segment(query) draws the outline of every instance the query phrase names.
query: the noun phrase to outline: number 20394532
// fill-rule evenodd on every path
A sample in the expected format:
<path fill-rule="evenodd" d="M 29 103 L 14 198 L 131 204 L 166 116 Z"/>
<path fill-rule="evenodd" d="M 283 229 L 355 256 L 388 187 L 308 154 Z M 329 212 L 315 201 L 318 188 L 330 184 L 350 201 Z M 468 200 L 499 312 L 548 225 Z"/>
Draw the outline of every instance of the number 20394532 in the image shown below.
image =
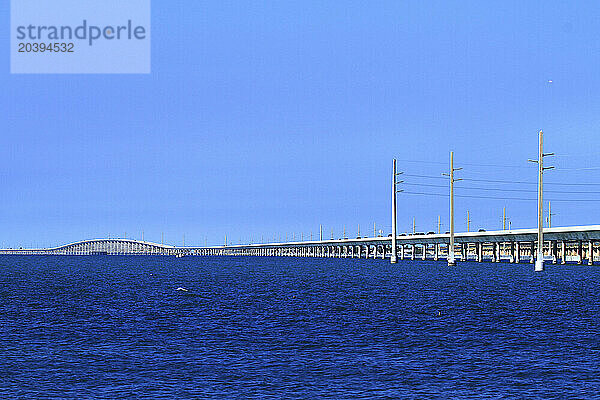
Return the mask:
<path fill-rule="evenodd" d="M 53 53 L 53 52 L 60 53 L 74 53 L 74 43 L 22 43 L 18 43 L 18 52 L 22 53 L 26 52 L 27 53 L 42 53 L 46 52 Z"/>

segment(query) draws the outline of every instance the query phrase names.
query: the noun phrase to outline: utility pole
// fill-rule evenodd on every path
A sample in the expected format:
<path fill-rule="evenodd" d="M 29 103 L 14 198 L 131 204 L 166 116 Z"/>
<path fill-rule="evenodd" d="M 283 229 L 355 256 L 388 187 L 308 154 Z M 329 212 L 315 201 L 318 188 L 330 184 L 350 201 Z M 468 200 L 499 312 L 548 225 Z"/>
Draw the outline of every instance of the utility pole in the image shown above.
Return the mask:
<path fill-rule="evenodd" d="M 450 238 L 448 252 L 447 260 L 449 266 L 455 266 L 456 264 L 454 253 L 454 183 L 463 179 L 454 179 L 454 172 L 461 170 L 463 168 L 454 168 L 453 155 L 453 150 L 450 153 L 450 167 L 449 174 L 442 174 L 445 176 L 449 176 L 450 186 Z"/>
<path fill-rule="evenodd" d="M 377 237 L 376 227 L 376 223 L 374 221 L 373 226 L 373 237 Z"/>
<path fill-rule="evenodd" d="M 346 239 L 346 235 L 345 224 L 343 227 L 343 235 L 342 239 L 344 240 Z"/>
<path fill-rule="evenodd" d="M 142 242 L 144 242 L 144 231 L 142 231 Z"/>
<path fill-rule="evenodd" d="M 555 168 L 553 166 L 547 167 L 542 166 L 544 157 L 554 155 L 554 153 L 543 153 L 543 131 L 539 130 L 539 139 L 538 160 L 527 160 L 538 164 L 538 232 L 537 255 L 535 266 L 535 271 L 544 271 L 543 232 L 543 174 L 545 170 L 551 169 Z"/>
<path fill-rule="evenodd" d="M 442 216 L 438 215 L 438 230 L 437 228 L 438 232 L 436 233 L 440 234 L 441 232 L 441 217 Z"/>
<path fill-rule="evenodd" d="M 414 216 L 413 219 L 413 236 L 416 232 L 416 220 Z"/>
<path fill-rule="evenodd" d="M 397 172 L 396 165 L 396 159 L 393 159 L 392 180 L 392 252 L 390 260 L 391 263 L 397 263 L 397 193 L 403 190 L 397 190 L 397 185 L 403 181 L 398 182 L 396 177 L 404 172 Z"/>
<path fill-rule="evenodd" d="M 551 203 L 549 200 L 548 205 L 548 218 L 547 216 L 548 223 L 548 227 L 551 228 L 552 226 L 552 216 L 556 215 L 556 214 L 551 212 Z"/>
<path fill-rule="evenodd" d="M 503 210 L 503 230 L 506 230 L 506 208 L 504 205 Z"/>
<path fill-rule="evenodd" d="M 227 245 L 227 235 L 225 235 L 225 248 Z"/>
<path fill-rule="evenodd" d="M 320 231 L 319 229 L 320 235 L 320 241 L 323 241 L 323 232 L 322 225 L 320 225 Z"/>
<path fill-rule="evenodd" d="M 470 214 L 469 210 L 467 210 L 467 232 L 470 232 L 470 222 L 471 224 Z"/>
<path fill-rule="evenodd" d="M 360 224 L 358 224 L 358 227 L 357 236 L 360 237 Z"/>

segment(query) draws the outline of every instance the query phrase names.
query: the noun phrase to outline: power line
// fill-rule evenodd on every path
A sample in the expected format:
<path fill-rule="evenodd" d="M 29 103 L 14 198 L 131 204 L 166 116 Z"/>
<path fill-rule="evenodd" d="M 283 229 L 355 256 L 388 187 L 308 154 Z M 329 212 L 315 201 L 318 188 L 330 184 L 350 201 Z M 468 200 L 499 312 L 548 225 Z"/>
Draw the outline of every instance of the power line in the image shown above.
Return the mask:
<path fill-rule="evenodd" d="M 535 185 L 538 184 L 534 182 L 516 181 L 502 180 L 484 179 L 466 178 L 462 179 L 466 181 L 487 182 L 492 183 L 515 184 L 528 184 Z M 547 182 L 546 185 L 563 186 L 600 186 L 600 183 L 567 183 L 551 182 Z"/>
<path fill-rule="evenodd" d="M 576 171 L 593 170 L 600 170 L 600 167 L 591 167 L 573 168 L 568 168 L 556 167 L 558 168 L 554 168 L 558 171 Z"/>
<path fill-rule="evenodd" d="M 493 191 L 512 192 L 535 193 L 538 191 L 532 189 L 522 189 L 500 188 L 471 187 L 465 187 L 457 186 L 456 188 L 460 190 L 476 190 Z M 544 193 L 569 194 L 600 194 L 600 191 L 572 191 L 550 190 L 545 190 Z M 406 185 L 415 186 L 431 187 L 442 188 L 447 188 L 447 185 L 426 184 L 414 183 L 405 183 Z"/>
<path fill-rule="evenodd" d="M 475 190 L 498 191 L 506 191 L 519 192 L 536 193 L 536 190 L 520 189 L 493 188 L 471 187 L 465 187 L 457 186 L 456 189 L 464 190 Z M 426 184 L 412 183 L 405 183 L 407 185 L 416 186 L 431 187 L 442 188 L 446 188 L 449 186 L 445 185 Z"/>
<path fill-rule="evenodd" d="M 528 166 L 520 165 L 493 164 L 471 163 L 460 163 L 463 165 L 482 167 L 505 168 L 529 169 L 531 169 Z M 429 164 L 442 165 L 446 165 L 446 162 L 441 162 L 422 160 L 417 160 L 397 159 L 397 161 L 401 162 L 420 163 Z"/>
<path fill-rule="evenodd" d="M 507 197 L 490 196 L 468 195 L 455 195 L 455 197 L 468 198 L 483 199 L 506 200 L 534 201 L 537 201 L 537 199 L 531 198 Z M 556 202 L 600 202 L 600 199 L 548 199 L 549 201 Z M 419 195 L 433 196 L 442 197 L 449 197 L 449 194 L 432 193 L 418 192 L 413 192 L 405 191 L 404 194 Z"/>
<path fill-rule="evenodd" d="M 472 195 L 455 195 L 455 197 L 468 198 L 492 199 L 505 200 L 524 200 L 531 201 L 536 199 L 525 198 L 507 197 L 480 196 Z M 442 197 L 449 197 L 449 194 L 428 193 L 420 192 L 408 192 L 406 191 L 402 193 L 408 194 L 419 195 L 424 195 Z"/>
<path fill-rule="evenodd" d="M 442 176 L 436 176 L 426 175 L 410 174 L 406 174 L 405 172 L 404 176 L 414 177 L 427 178 L 438 179 L 442 179 L 446 180 L 449 178 Z"/>
<path fill-rule="evenodd" d="M 493 183 L 514 184 L 529 184 L 536 185 L 538 184 L 534 182 L 518 181 L 502 180 L 486 179 L 466 178 L 463 178 L 464 181 L 486 182 Z"/>

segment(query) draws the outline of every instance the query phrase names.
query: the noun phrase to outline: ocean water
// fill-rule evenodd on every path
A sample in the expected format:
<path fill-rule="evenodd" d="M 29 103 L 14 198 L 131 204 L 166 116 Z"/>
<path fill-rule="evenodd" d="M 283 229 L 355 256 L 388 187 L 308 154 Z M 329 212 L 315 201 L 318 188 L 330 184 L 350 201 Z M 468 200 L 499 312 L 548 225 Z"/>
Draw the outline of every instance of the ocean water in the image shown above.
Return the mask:
<path fill-rule="evenodd" d="M 439 262 L 405 261 L 393 266 L 382 260 L 233 257 L 228 258 L 118 257 L 33 257 L 0 256 L 0 399 L 250 399 L 327 399 L 540 398 L 600 398 L 600 267 L 549 265 L 545 273 L 534 273 L 532 264 L 463 263 L 452 269 Z"/>

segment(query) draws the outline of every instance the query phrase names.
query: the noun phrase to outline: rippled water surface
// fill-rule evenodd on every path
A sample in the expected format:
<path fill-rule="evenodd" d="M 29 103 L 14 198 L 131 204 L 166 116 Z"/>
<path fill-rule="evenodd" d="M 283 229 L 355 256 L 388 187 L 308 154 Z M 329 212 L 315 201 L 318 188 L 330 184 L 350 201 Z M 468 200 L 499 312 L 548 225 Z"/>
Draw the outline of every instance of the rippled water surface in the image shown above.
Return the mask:
<path fill-rule="evenodd" d="M 268 258 L 66 257 L 29 257 L 7 256 L 0 258 L 0 398 L 85 398 L 104 399 L 127 398 L 309 398 L 600 398 L 600 267 L 549 265 L 546 272 L 534 274 L 532 265 L 462 263 L 454 269 L 435 262 L 404 262 L 393 266 L 382 260 Z"/>

